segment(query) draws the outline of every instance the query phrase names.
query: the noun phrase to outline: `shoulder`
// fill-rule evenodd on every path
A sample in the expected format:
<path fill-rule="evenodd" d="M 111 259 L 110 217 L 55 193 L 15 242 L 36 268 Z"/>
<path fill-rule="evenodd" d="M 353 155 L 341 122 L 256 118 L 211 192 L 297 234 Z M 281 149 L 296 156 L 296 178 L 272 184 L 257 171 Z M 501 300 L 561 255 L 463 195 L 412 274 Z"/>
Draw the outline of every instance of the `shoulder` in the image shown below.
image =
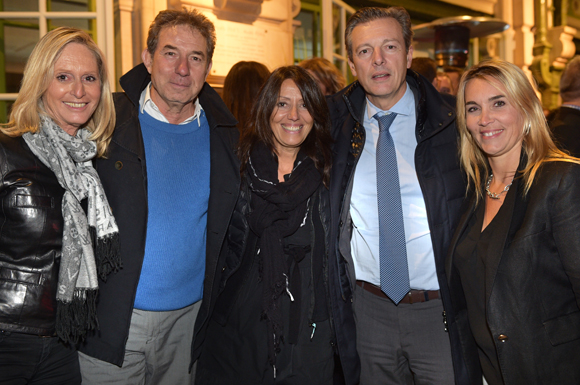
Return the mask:
<path fill-rule="evenodd" d="M 199 101 L 206 115 L 210 128 L 214 129 L 218 126 L 224 126 L 231 127 L 231 129 L 236 130 L 237 121 L 225 104 L 217 92 L 207 83 L 205 83 L 199 95 Z"/>
<path fill-rule="evenodd" d="M 11 136 L 4 133 L 0 131 L 0 159 L 5 159 L 8 154 L 16 154 L 25 151 L 28 153 L 30 152 L 24 140 L 21 135 L 15 136 Z"/>
<path fill-rule="evenodd" d="M 534 181 L 532 188 L 529 192 L 538 191 L 551 193 L 562 192 L 568 193 L 572 191 L 576 191 L 580 194 L 580 164 L 575 162 L 563 161 L 550 161 L 542 164 Z"/>
<path fill-rule="evenodd" d="M 355 81 L 340 91 L 333 95 L 327 97 L 327 102 L 332 120 L 339 118 L 352 113 L 357 114 L 359 110 L 361 110 L 365 104 L 366 96 L 365 91 L 358 81 Z"/>

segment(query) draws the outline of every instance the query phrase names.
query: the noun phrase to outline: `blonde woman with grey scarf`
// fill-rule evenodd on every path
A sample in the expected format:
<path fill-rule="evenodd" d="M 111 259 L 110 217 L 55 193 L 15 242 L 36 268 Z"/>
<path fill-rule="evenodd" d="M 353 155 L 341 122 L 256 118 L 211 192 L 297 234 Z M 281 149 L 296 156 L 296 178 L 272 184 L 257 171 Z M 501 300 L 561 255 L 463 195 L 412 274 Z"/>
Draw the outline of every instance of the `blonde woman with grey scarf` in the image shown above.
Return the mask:
<path fill-rule="evenodd" d="M 73 28 L 58 28 L 45 35 L 33 49 L 25 69 L 20 92 L 12 110 L 10 122 L 0 129 L 0 289 L 0 383 L 80 384 L 81 380 L 75 346 L 90 330 L 98 328 L 95 303 L 98 293 L 98 282 L 120 267 L 118 231 L 99 178 L 92 165 L 92 158 L 105 155 L 114 128 L 115 116 L 103 55 L 87 33 Z"/>

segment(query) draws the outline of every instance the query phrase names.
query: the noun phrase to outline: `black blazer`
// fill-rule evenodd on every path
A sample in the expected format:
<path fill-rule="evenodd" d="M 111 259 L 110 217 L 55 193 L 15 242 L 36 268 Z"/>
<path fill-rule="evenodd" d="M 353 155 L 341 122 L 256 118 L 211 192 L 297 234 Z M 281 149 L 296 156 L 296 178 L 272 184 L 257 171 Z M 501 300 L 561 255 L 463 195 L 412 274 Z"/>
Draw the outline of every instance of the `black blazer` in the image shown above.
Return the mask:
<path fill-rule="evenodd" d="M 580 385 L 580 164 L 559 161 L 546 163 L 541 167 L 527 196 L 523 197 L 524 184 L 520 178 L 515 180 L 503 203 L 509 211 L 510 221 L 500 223 L 496 233 L 505 235 L 490 242 L 485 269 L 485 293 L 487 322 L 495 343 L 501 371 L 506 385 L 519 384 Z M 457 315 L 456 320 L 466 355 L 477 356 L 477 349 L 470 331 L 460 278 L 453 262 L 453 258 L 458 241 L 476 208 L 474 194 L 470 194 L 464 212 L 454 236 L 446 262 L 446 269 L 453 300 Z"/>

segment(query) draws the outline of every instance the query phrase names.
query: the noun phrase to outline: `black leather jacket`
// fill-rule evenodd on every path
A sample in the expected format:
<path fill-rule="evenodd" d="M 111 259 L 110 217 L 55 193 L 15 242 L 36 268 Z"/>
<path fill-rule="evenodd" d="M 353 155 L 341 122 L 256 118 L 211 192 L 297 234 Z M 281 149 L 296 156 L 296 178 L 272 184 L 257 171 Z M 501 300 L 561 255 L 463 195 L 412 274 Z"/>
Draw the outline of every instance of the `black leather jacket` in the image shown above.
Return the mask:
<path fill-rule="evenodd" d="M 59 184 L 54 173 L 35 156 L 21 137 L 9 137 L 0 133 L 0 244 L 0 330 L 12 331 L 45 336 L 54 335 L 56 312 L 56 296 L 59 264 L 62 245 L 63 220 L 61 210 L 61 204 L 64 190 Z"/>

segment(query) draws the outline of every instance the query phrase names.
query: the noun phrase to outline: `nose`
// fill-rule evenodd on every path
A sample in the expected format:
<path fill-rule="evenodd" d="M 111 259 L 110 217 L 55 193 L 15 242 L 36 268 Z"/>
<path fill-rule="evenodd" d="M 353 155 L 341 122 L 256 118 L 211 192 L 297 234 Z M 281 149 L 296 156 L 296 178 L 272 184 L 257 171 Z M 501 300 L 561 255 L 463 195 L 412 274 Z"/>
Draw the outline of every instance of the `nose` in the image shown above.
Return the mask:
<path fill-rule="evenodd" d="M 385 60 L 383 56 L 383 53 L 381 49 L 376 49 L 373 51 L 372 58 L 372 63 L 377 66 L 384 64 Z"/>
<path fill-rule="evenodd" d="M 488 109 L 484 107 L 481 109 L 481 113 L 479 117 L 479 125 L 483 126 L 487 126 L 489 124 L 493 121 L 493 118 L 491 114 L 490 113 L 489 109 Z"/>
<path fill-rule="evenodd" d="M 176 69 L 176 73 L 177 73 L 182 76 L 186 76 L 189 75 L 189 70 L 188 59 L 187 57 L 179 58 Z"/>
<path fill-rule="evenodd" d="M 84 84 L 83 84 L 82 80 L 78 79 L 80 80 L 75 80 L 75 81 L 72 86 L 71 94 L 77 98 L 78 99 L 82 98 L 85 94 Z"/>
<path fill-rule="evenodd" d="M 298 109 L 297 105 L 292 105 L 287 115 L 289 119 L 294 121 L 299 119 L 299 115 Z"/>

